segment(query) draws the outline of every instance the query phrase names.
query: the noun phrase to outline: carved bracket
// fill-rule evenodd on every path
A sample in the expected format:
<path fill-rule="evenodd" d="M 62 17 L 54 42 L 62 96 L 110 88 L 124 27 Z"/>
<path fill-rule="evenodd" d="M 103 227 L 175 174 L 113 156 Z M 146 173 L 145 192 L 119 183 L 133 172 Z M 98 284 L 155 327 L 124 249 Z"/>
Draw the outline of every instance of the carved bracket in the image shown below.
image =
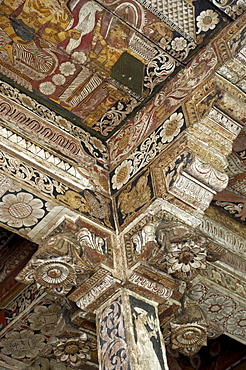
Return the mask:
<path fill-rule="evenodd" d="M 180 279 L 187 281 L 191 280 L 198 274 L 200 269 L 205 269 L 207 265 L 207 261 L 212 262 L 216 261 L 221 257 L 223 250 L 215 244 L 210 242 L 201 232 L 177 220 L 168 220 L 157 223 L 148 223 L 135 233 L 131 237 L 127 244 L 129 255 L 129 245 L 131 242 L 132 253 L 132 257 L 135 262 L 151 266 L 157 270 L 170 274 Z M 138 280 L 135 275 L 135 280 Z"/>
<path fill-rule="evenodd" d="M 17 277 L 17 280 L 27 284 L 35 282 L 40 286 L 44 286 L 47 292 L 62 295 L 66 295 L 73 287 L 81 284 L 95 268 L 103 262 L 111 266 L 112 260 L 110 256 L 111 252 L 111 243 L 108 235 L 101 236 L 95 231 L 88 229 L 80 219 L 75 224 L 67 221 L 63 222 L 52 234 L 41 243 L 38 250 L 26 266 Z"/>

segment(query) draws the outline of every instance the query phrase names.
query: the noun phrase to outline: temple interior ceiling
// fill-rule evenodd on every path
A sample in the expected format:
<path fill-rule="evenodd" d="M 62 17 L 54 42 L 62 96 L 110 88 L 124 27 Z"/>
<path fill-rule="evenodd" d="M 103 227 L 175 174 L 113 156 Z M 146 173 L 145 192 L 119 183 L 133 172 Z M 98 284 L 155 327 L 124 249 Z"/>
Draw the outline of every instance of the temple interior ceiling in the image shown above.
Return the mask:
<path fill-rule="evenodd" d="M 157 302 L 161 332 L 167 347 L 168 362 L 171 370 L 243 370 L 245 365 L 246 323 L 246 256 L 246 5 L 244 0 L 72 0 L 0 0 L 0 303 L 0 369 L 58 369 L 92 369 L 98 368 L 96 319 L 99 307 L 122 289 L 142 295 L 143 299 Z M 194 334 L 194 343 L 185 337 L 183 326 Z M 226 348 L 233 348 L 228 356 Z"/>
<path fill-rule="evenodd" d="M 11 2 L 7 0 L 0 3 L 1 20 L 0 51 L 1 57 L 0 72 L 16 82 L 17 86 L 25 88 L 36 98 L 56 109 L 78 125 L 102 138 L 106 138 L 119 127 L 126 117 L 141 106 L 172 76 L 189 61 L 208 40 L 242 11 L 240 3 L 231 6 L 236 12 L 225 13 L 208 1 L 199 0 L 195 1 L 128 1 L 71 1 L 59 3 L 58 1 L 19 1 Z"/>

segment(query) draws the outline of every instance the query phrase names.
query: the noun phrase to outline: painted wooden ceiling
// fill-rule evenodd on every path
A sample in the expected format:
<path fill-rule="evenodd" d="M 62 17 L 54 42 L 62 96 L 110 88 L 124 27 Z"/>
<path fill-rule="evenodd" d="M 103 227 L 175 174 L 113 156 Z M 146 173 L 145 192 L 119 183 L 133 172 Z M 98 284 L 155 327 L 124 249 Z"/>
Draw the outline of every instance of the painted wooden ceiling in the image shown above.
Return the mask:
<path fill-rule="evenodd" d="M 212 43 L 219 31 L 240 17 L 245 9 L 245 2 L 241 0 L 171 0 L 106 1 L 4 0 L 0 2 L 0 76 L 2 80 L 0 87 L 1 130 L 0 221 L 2 226 L 38 243 L 43 239 L 45 228 L 65 216 L 74 219 L 79 215 L 108 230 L 123 229 L 132 221 L 136 212 L 140 212 L 160 195 L 155 181 L 153 160 L 192 123 L 186 97 L 201 84 L 204 90 L 213 86 L 202 84 L 217 67 L 220 62 L 219 42 Z M 44 296 L 32 285 L 15 296 L 14 277 L 28 260 L 36 247 L 18 238 L 11 247 L 6 240 L 17 237 L 2 229 L 4 247 L 0 251 L 3 258 L 3 276 L 9 262 L 13 261 L 13 269 L 2 279 L 2 285 L 9 290 L 10 299 L 2 314 L 2 323 L 22 332 L 37 324 L 38 305 L 48 315 L 59 316 L 59 304 Z M 241 225 L 245 224 L 246 206 L 245 179 L 246 143 L 244 129 L 234 143 L 227 171 L 229 182 L 227 189 L 215 196 L 213 202 L 216 207 L 208 210 L 207 215 L 245 239 L 245 232 Z M 231 303 L 228 309 L 224 296 L 204 286 L 200 301 L 217 322 L 213 310 L 218 302 L 225 302 L 222 323 L 232 337 L 237 323 L 231 315 L 233 308 L 239 321 L 244 306 L 238 303 L 240 295 L 245 294 L 245 285 L 230 274 L 226 275 L 219 269 L 204 273 L 204 279 L 235 291 L 237 299 L 225 298 Z M 245 92 L 245 49 L 238 58 L 237 73 L 233 64 L 222 65 L 216 74 L 226 80 L 243 96 Z M 246 123 L 243 109 L 224 97 L 218 106 L 242 125 Z M 230 252 L 223 262 L 241 269 L 240 261 Z M 241 46 L 245 31 L 239 37 L 229 41 L 225 49 Z M 44 334 L 40 349 L 48 341 L 50 333 L 42 333 L 46 329 L 39 322 L 38 334 Z M 177 132 L 166 132 L 165 127 L 172 121 L 177 123 Z M 37 303 L 27 318 L 23 313 L 35 299 Z M 15 361 L 23 362 L 20 353 L 13 353 L 6 354 Z M 29 365 L 34 360 L 29 357 L 23 361 Z M 137 193 L 140 187 L 145 187 L 146 193 Z M 240 331 L 236 335 L 238 340 L 244 340 Z M 20 312 L 20 316 L 15 326 L 14 319 Z M 16 208 L 16 204 L 23 204 L 23 209 Z M 26 211 L 32 207 L 32 216 Z M 5 345 L 8 351 L 8 333 Z M 14 263 L 18 255 L 17 270 Z M 209 97 L 204 105 L 209 106 Z M 12 285 L 8 288 L 5 279 Z"/>
<path fill-rule="evenodd" d="M 0 72 L 33 96 L 67 117 L 75 123 L 101 138 L 107 138 L 118 129 L 129 115 L 140 107 L 172 76 L 181 68 L 185 66 L 201 47 L 208 42 L 211 37 L 243 11 L 240 1 L 168 0 L 131 0 L 127 2 L 120 0 L 102 0 L 98 1 L 78 0 L 63 1 L 49 0 L 36 1 L 24 0 L 13 1 L 3 0 L 0 5 Z"/>

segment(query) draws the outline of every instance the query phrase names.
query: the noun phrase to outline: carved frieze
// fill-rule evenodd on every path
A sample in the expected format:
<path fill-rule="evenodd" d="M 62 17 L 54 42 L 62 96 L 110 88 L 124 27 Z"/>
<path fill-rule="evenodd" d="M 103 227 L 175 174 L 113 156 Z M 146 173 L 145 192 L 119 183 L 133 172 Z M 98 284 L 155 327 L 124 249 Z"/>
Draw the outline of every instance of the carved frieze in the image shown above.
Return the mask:
<path fill-rule="evenodd" d="M 88 311 L 92 312 L 102 303 L 114 293 L 121 285 L 120 281 L 114 278 L 111 273 L 106 270 L 107 269 L 100 268 L 93 274 L 67 297 L 70 299 L 70 300 L 76 302 L 77 306 L 82 310 L 86 312 Z"/>
<path fill-rule="evenodd" d="M 157 302 L 162 303 L 168 300 L 172 296 L 173 292 L 179 285 L 177 281 L 169 275 L 158 270 L 145 264 L 141 264 L 135 268 L 125 282 L 124 286 L 133 291 L 147 298 Z"/>

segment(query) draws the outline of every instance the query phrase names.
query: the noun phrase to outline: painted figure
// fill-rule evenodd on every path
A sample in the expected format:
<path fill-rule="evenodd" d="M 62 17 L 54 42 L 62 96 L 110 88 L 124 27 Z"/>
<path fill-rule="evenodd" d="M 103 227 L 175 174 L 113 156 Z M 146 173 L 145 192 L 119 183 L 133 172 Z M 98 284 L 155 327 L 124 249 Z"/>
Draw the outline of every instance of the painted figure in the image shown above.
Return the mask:
<path fill-rule="evenodd" d="M 137 336 L 136 342 L 139 354 L 138 360 L 139 364 L 139 370 L 148 369 L 162 370 L 160 363 L 152 343 L 151 338 L 153 337 L 157 338 L 157 326 L 155 320 L 153 316 L 149 316 L 147 311 L 139 307 L 135 307 L 136 314 L 135 315 L 135 325 Z"/>
<path fill-rule="evenodd" d="M 1 28 L 9 38 L 9 42 L 4 45 L 1 45 L 1 50 L 5 49 L 10 57 L 12 63 L 14 63 L 13 50 L 13 43 L 24 45 L 29 45 L 36 42 L 38 35 L 40 38 L 40 47 L 50 47 L 50 43 L 56 45 L 68 38 L 78 39 L 82 33 L 76 29 L 67 29 L 73 17 L 66 5 L 66 1 L 49 0 L 38 0 L 12 1 L 4 0 L 0 6 L 0 20 Z"/>
<path fill-rule="evenodd" d="M 102 17 L 101 15 L 94 29 L 94 33 L 90 55 L 91 61 L 94 66 L 98 69 L 107 72 L 105 73 L 110 73 L 111 69 L 123 53 L 123 52 L 127 50 L 127 43 L 126 41 L 129 34 L 129 28 L 122 23 L 118 22 L 113 26 L 109 29 L 108 43 L 105 39 L 100 32 L 101 30 Z M 97 54 L 96 49 L 100 43 L 100 50 Z"/>

